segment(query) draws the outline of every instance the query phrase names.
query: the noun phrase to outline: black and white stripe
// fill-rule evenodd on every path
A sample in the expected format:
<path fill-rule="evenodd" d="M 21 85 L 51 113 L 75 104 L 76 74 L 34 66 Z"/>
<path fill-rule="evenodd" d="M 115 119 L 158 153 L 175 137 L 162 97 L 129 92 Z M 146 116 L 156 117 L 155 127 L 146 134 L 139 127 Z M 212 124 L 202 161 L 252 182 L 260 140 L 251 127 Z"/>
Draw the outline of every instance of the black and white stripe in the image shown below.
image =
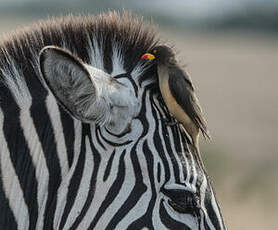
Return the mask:
<path fill-rule="evenodd" d="M 46 21 L 6 37 L 0 44 L 0 205 L 1 209 L 0 222 L 1 229 L 130 229 L 225 229 L 222 216 L 209 180 L 198 159 L 191 152 L 184 133 L 178 126 L 166 126 L 164 120 L 170 116 L 159 96 L 155 66 L 149 66 L 140 61 L 141 55 L 159 43 L 152 28 L 144 27 L 142 21 L 129 14 L 111 13 L 97 16 L 79 17 L 69 16 L 65 18 Z M 86 124 L 70 116 L 56 101 L 55 97 L 40 81 L 39 53 L 44 47 L 50 45 L 58 46 L 68 50 L 85 63 L 110 74 L 133 91 L 140 104 L 137 116 L 131 121 L 131 131 L 118 136 L 96 123 Z M 183 214 L 171 206 L 171 201 L 183 201 L 186 197 L 179 194 L 191 194 L 197 197 L 198 205 Z"/>

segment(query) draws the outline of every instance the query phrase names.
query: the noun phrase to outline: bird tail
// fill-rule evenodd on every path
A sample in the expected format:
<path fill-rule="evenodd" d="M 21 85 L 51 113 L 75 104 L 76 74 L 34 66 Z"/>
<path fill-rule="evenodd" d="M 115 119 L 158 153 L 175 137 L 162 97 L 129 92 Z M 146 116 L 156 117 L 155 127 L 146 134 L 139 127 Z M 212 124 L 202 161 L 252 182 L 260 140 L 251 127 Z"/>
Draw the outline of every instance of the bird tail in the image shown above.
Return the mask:
<path fill-rule="evenodd" d="M 209 131 L 206 126 L 205 128 L 203 127 L 199 128 L 201 129 L 202 134 L 205 139 L 211 140 L 211 136 Z"/>
<path fill-rule="evenodd" d="M 197 122 L 198 126 L 201 131 L 203 136 L 205 139 L 209 139 L 210 141 L 211 137 L 211 136 L 207 127 L 207 124 L 204 118 L 202 117 L 204 116 L 198 116 L 196 120 L 197 120 Z"/>
<path fill-rule="evenodd" d="M 193 119 L 192 119 L 196 126 L 201 130 L 202 134 L 205 139 L 211 139 L 211 137 L 208 130 L 207 125 L 207 123 L 205 119 L 198 99 L 194 94 L 191 99 L 192 101 L 191 105 L 192 103 L 194 114 Z"/>

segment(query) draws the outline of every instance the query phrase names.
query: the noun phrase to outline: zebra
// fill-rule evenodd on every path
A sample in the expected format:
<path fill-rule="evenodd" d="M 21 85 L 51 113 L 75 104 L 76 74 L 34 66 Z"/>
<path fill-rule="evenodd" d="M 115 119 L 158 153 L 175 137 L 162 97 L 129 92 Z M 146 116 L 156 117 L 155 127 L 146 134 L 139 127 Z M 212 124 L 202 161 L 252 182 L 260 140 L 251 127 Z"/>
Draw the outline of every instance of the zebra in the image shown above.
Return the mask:
<path fill-rule="evenodd" d="M 141 17 L 136 17 L 130 13 L 107 12 L 99 15 L 77 16 L 70 15 L 46 20 L 4 36 L 0 44 L 0 203 L 1 210 L 0 221 L 0 229 L 96 229 L 100 230 L 123 229 L 133 230 L 142 229 L 226 229 L 220 209 L 209 178 L 198 157 L 194 153 L 184 132 L 178 125 L 168 126 L 165 121 L 171 117 L 160 96 L 157 79 L 156 66 L 140 60 L 142 54 L 161 42 L 152 26 L 145 23 Z"/>

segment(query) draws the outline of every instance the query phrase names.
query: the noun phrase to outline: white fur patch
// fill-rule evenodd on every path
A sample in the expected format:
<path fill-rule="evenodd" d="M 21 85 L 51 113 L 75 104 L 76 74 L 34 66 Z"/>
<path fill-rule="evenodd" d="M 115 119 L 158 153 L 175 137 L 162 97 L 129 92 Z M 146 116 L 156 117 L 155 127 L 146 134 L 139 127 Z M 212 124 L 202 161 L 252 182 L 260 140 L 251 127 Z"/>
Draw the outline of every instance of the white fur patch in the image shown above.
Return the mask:
<path fill-rule="evenodd" d="M 10 90 L 16 101 L 17 101 L 19 105 L 23 105 L 30 106 L 32 102 L 32 99 L 29 93 L 28 87 L 27 86 L 23 77 L 23 74 L 21 70 L 15 63 L 15 62 L 11 57 L 7 57 L 7 61 L 9 66 L 9 69 L 0 69 L 3 79 L 1 79 L 1 80 L 5 86 L 6 85 Z"/>
<path fill-rule="evenodd" d="M 112 76 L 116 76 L 120 74 L 122 74 L 126 72 L 124 69 L 124 62 L 120 47 L 120 45 L 118 44 L 113 44 L 112 53 L 112 64 L 113 70 L 111 74 Z"/>
<path fill-rule="evenodd" d="M 96 98 L 94 104 L 90 107 L 92 110 L 98 108 L 99 112 L 103 113 L 102 120 L 95 121 L 101 125 L 105 125 L 110 131 L 118 133 L 123 131 L 131 121 L 132 118 L 137 115 L 139 102 L 135 95 L 133 88 L 114 79 L 108 74 L 100 70 L 88 65 L 85 65 L 88 71 L 96 89 Z M 88 110 L 88 113 L 92 113 L 94 111 Z"/>
<path fill-rule="evenodd" d="M 99 43 L 95 37 L 94 36 L 93 41 L 91 40 L 89 34 L 88 36 L 88 42 L 90 50 L 89 55 L 91 62 L 90 64 L 95 67 L 99 69 L 104 70 L 104 68 L 103 57 L 104 57 L 102 44 L 104 43 L 102 41 L 100 45 Z"/>
<path fill-rule="evenodd" d="M 139 62 L 134 68 L 131 73 L 131 75 L 134 80 L 138 80 L 139 77 L 149 68 L 150 68 L 151 64 L 152 63 L 146 62 L 139 61 Z"/>

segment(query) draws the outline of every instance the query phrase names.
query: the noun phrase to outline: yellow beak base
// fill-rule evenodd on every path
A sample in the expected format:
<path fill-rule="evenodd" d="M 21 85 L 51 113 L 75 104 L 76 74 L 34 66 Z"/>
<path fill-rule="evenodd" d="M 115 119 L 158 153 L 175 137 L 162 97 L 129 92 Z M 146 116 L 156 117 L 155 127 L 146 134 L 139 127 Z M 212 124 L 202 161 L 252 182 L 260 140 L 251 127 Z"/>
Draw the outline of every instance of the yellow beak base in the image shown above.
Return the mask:
<path fill-rule="evenodd" d="M 155 58 L 155 56 L 154 55 L 149 53 L 145 53 L 145 54 L 141 56 L 141 59 L 146 60 L 154 60 Z"/>

